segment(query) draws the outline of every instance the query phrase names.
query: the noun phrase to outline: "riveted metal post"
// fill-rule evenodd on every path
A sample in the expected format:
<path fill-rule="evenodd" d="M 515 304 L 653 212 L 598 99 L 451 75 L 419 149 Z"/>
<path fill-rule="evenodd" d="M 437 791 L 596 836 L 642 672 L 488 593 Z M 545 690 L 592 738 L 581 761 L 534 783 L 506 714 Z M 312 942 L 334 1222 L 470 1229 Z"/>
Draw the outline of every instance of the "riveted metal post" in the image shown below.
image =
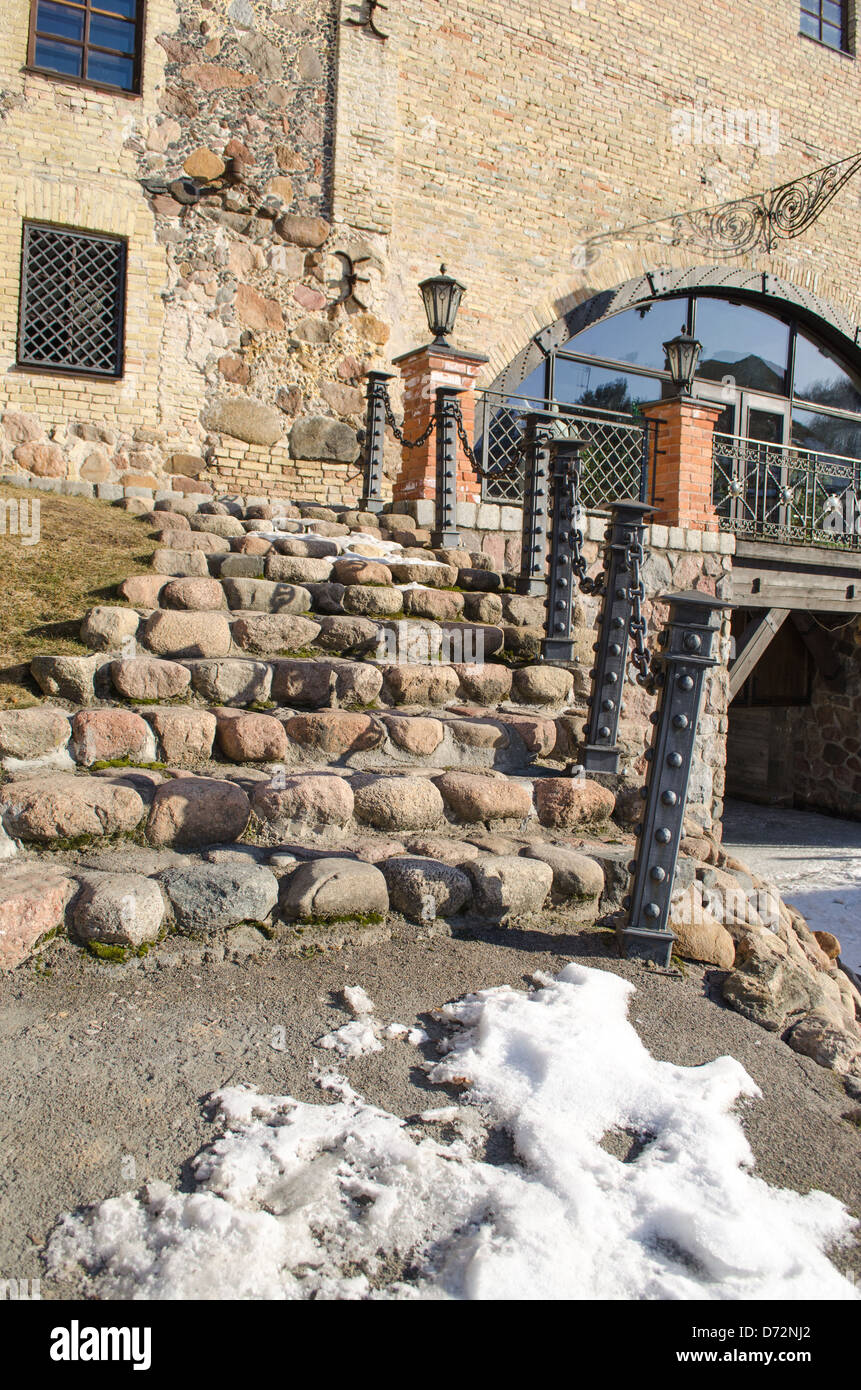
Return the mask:
<path fill-rule="evenodd" d="M 457 439 L 458 398 L 460 390 L 441 386 L 436 392 L 436 474 L 435 527 L 431 535 L 432 546 L 443 548 L 459 548 L 460 538 L 456 523 Z"/>
<path fill-rule="evenodd" d="M 394 374 L 376 371 L 370 371 L 367 376 L 367 403 L 365 437 L 364 491 L 360 501 L 361 508 L 366 511 L 377 513 L 382 511 L 384 503 L 382 494 L 383 463 L 386 416 L 385 407 L 387 395 L 386 383 Z"/>
<path fill-rule="evenodd" d="M 670 604 L 669 620 L 658 641 L 663 651 L 655 656 L 656 665 L 662 668 L 658 677 L 659 707 L 650 719 L 655 727 L 651 746 L 646 754 L 649 766 L 643 794 L 647 805 L 638 832 L 637 858 L 631 864 L 632 881 L 625 903 L 627 923 L 619 929 L 624 955 L 668 966 L 675 937 L 669 925 L 669 913 L 682 830 L 705 672 L 719 662 L 718 643 L 722 611 L 734 606 L 697 591 L 661 595 L 657 601 Z"/>
<path fill-rule="evenodd" d="M 546 570 L 550 504 L 550 459 L 549 442 L 554 432 L 552 424 L 545 413 L 531 412 L 526 415 L 524 438 L 520 447 L 524 457 L 524 490 L 522 520 L 521 565 L 516 587 L 518 594 L 544 597 L 547 592 Z"/>
<path fill-rule="evenodd" d="M 544 660 L 569 661 L 574 660 L 574 643 L 572 635 L 573 607 L 575 577 L 573 532 L 577 517 L 581 440 L 574 426 L 562 436 L 555 434 L 548 442 L 553 492 L 546 633 L 541 647 Z"/>
<path fill-rule="evenodd" d="M 633 586 L 640 583 L 639 558 L 644 555 L 645 520 L 655 509 L 635 501 L 625 499 L 611 503 L 610 523 L 605 535 L 604 565 L 605 579 L 597 623 L 599 635 L 594 647 L 596 664 L 590 673 L 592 682 L 581 762 L 587 772 L 618 772 L 620 753 L 617 742 L 622 696 L 628 658 L 628 642 L 633 610 Z"/>

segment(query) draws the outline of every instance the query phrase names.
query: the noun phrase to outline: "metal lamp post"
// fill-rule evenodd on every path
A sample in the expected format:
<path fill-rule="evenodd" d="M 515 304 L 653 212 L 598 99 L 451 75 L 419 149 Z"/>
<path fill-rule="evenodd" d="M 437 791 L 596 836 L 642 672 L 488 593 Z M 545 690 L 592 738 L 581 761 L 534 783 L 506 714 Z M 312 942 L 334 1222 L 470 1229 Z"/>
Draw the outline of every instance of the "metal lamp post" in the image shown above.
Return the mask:
<path fill-rule="evenodd" d="M 670 963 L 674 935 L 669 925 L 669 913 L 685 810 L 705 673 L 719 661 L 717 649 L 722 612 L 734 605 L 697 591 L 661 595 L 656 601 L 670 605 L 668 623 L 658 640 L 661 651 L 655 657 L 656 666 L 663 668 L 658 677 L 659 705 L 651 720 L 656 730 L 646 755 L 649 765 L 643 794 L 646 804 L 638 835 L 637 857 L 631 864 L 632 882 L 624 904 L 629 917 L 619 931 L 624 955 L 666 966 Z"/>

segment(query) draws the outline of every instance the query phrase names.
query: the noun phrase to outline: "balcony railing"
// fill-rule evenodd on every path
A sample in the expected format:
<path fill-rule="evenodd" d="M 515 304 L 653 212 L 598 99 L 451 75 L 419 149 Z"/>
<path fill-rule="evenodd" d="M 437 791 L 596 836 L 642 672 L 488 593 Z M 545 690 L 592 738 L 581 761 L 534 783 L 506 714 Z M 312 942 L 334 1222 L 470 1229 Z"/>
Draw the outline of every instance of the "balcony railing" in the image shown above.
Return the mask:
<path fill-rule="evenodd" d="M 476 394 L 476 451 L 483 475 L 483 500 L 520 505 L 524 488 L 524 457 L 520 450 L 527 413 L 557 408 L 566 421 L 575 420 L 586 442 L 581 453 L 582 465 L 580 503 L 589 510 L 619 499 L 628 498 L 650 501 L 653 483 L 656 426 L 641 416 L 543 401 L 487 391 Z"/>
<path fill-rule="evenodd" d="M 804 544 L 861 551 L 861 460 L 779 444 L 766 443 L 724 434 L 714 434 L 712 499 L 721 527 L 743 537 L 793 544 Z"/>

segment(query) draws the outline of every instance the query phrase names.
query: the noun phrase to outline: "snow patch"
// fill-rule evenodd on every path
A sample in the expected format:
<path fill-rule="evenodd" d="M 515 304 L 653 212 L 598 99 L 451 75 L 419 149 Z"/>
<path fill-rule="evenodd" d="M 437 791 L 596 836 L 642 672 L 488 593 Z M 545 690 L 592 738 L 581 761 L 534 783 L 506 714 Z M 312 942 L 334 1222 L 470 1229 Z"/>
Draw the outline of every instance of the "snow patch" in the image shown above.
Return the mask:
<path fill-rule="evenodd" d="M 478 1158 L 467 1138 L 445 1143 L 362 1099 L 336 1071 L 317 1079 L 337 1100 L 315 1105 L 234 1086 L 214 1096 L 225 1133 L 192 1162 L 198 1189 L 190 1195 L 152 1184 L 138 1197 L 129 1193 L 62 1220 L 47 1249 L 52 1274 L 76 1265 L 88 1274 L 92 1297 L 128 1299 L 304 1298 L 612 1299 L 855 1299 L 859 1297 L 823 1253 L 856 1225 L 841 1203 L 825 1193 L 798 1194 L 770 1186 L 752 1173 L 753 1158 L 733 1105 L 760 1092 L 739 1063 L 727 1056 L 694 1068 L 653 1060 L 626 1017 L 633 985 L 610 973 L 569 964 L 555 980 L 544 976 L 528 994 L 504 986 L 473 995 L 441 1011 L 449 1030 L 447 1055 L 429 1071 L 432 1082 L 469 1084 L 464 1103 L 424 1112 L 423 1121 L 453 1121 L 461 1134 L 478 1131 L 477 1119 L 508 1129 L 517 1161 L 495 1165 Z M 637 1138 L 625 1162 L 606 1150 L 601 1141 L 620 1130 Z"/>

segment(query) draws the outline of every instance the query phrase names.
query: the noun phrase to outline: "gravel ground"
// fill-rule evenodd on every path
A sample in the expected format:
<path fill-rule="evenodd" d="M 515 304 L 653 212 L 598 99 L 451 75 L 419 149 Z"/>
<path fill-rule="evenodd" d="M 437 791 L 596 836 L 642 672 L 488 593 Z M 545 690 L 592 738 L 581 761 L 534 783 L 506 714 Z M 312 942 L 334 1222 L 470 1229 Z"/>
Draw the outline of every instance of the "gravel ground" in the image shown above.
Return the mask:
<path fill-rule="evenodd" d="M 312 1061 L 334 1059 L 313 1046 L 317 1037 L 348 1019 L 338 993 L 346 984 L 364 986 L 383 1021 L 421 1022 L 432 1038 L 422 1049 L 431 1058 L 439 1031 L 432 1010 L 472 990 L 505 983 L 525 987 L 534 970 L 557 971 L 570 959 L 625 975 L 638 985 L 631 1012 L 640 1035 L 655 1057 L 693 1066 L 728 1052 L 743 1063 L 764 1092 L 761 1100 L 744 1103 L 743 1121 L 764 1180 L 804 1192 L 816 1187 L 834 1194 L 861 1216 L 861 1132 L 848 1116 L 859 1113 L 836 1077 L 712 998 L 720 974 L 688 965 L 682 978 L 618 960 L 612 935 L 592 929 L 568 936 L 552 935 L 558 923 L 546 912 L 534 931 L 427 932 L 396 921 L 392 937 L 302 957 L 274 943 L 246 959 L 203 964 L 199 949 L 124 966 L 97 962 L 63 940 L 52 946 L 42 966 L 24 966 L 1 986 L 0 1045 L 5 1062 L 0 1104 L 0 1278 L 42 1278 L 43 1298 L 75 1296 L 74 1286 L 46 1279 L 40 1255 L 60 1214 L 159 1178 L 188 1188 L 188 1161 L 214 1134 L 203 1107 L 206 1095 L 226 1084 L 248 1082 L 262 1090 L 326 1103 L 311 1079 Z M 370 1100 L 406 1118 L 444 1100 L 441 1088 L 428 1086 L 415 1047 L 391 1042 L 384 1050 L 343 1064 L 353 1085 Z M 836 1263 L 861 1277 L 861 1243 L 836 1255 Z M 497 1155 L 508 1152 L 501 1136 Z"/>

